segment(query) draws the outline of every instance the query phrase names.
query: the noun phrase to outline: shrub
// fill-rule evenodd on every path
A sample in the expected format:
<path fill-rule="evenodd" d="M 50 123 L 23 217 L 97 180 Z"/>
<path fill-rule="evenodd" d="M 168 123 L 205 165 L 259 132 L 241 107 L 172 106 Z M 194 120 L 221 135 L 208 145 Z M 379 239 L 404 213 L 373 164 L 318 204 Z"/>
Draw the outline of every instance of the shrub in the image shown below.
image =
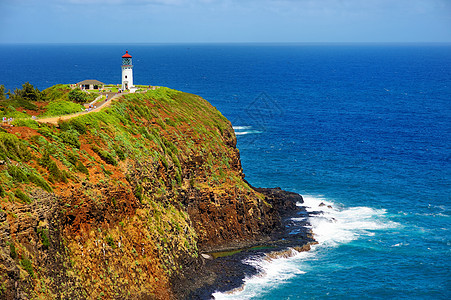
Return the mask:
<path fill-rule="evenodd" d="M 1 85 L 0 86 L 0 101 L 5 100 L 6 100 L 5 90 L 5 86 L 3 84 Z"/>
<path fill-rule="evenodd" d="M 21 260 L 20 263 L 24 269 L 28 272 L 31 277 L 34 277 L 34 273 L 31 261 L 27 258 L 25 258 Z"/>
<path fill-rule="evenodd" d="M 68 151 L 67 154 L 66 158 L 68 162 L 75 166 L 76 166 L 76 164 L 78 160 L 78 159 L 77 155 L 76 155 L 70 151 Z"/>
<path fill-rule="evenodd" d="M 176 123 L 171 119 L 170 118 L 166 118 L 165 121 L 166 124 L 173 127 L 176 127 Z"/>
<path fill-rule="evenodd" d="M 143 197 L 143 187 L 140 185 L 138 185 L 134 193 L 136 198 L 141 202 L 141 201 Z"/>
<path fill-rule="evenodd" d="M 79 104 L 68 101 L 62 100 L 58 100 L 60 101 L 56 101 L 52 102 L 45 107 L 46 108 L 46 112 L 40 116 L 45 117 L 66 115 L 75 113 L 83 111 L 85 107 Z"/>
<path fill-rule="evenodd" d="M 29 118 L 30 116 L 22 112 L 18 111 L 15 107 L 18 107 L 17 101 L 15 100 L 8 99 L 8 100 L 0 102 L 0 106 L 2 106 L 2 111 L 1 115 L 4 117 L 11 118 L 19 119 L 17 118 Z"/>
<path fill-rule="evenodd" d="M 78 88 L 76 88 L 74 89 L 68 93 L 68 99 L 73 102 L 80 103 L 85 103 L 88 101 L 88 97 L 86 92 L 84 92 L 80 89 Z"/>
<path fill-rule="evenodd" d="M 30 160 L 31 156 L 27 146 L 21 141 L 15 135 L 7 133 L 0 133 L 0 159 L 4 159 L 8 158 L 19 161 L 24 160 Z"/>
<path fill-rule="evenodd" d="M 51 128 L 47 127 L 43 126 L 45 127 L 42 127 L 38 130 L 36 131 L 45 137 L 53 139 L 57 138 L 56 137 L 53 130 Z"/>
<path fill-rule="evenodd" d="M 57 165 L 54 161 L 50 160 L 50 161 L 47 168 L 48 169 L 51 176 L 58 181 L 59 181 L 58 179 L 62 176 L 60 171 Z"/>
<path fill-rule="evenodd" d="M 1 184 L 0 187 L 0 197 L 4 197 L 5 196 L 5 192 Z"/>
<path fill-rule="evenodd" d="M 70 127 L 74 129 L 80 134 L 85 134 L 87 131 L 86 125 L 83 121 L 78 118 L 74 118 L 69 121 Z"/>
<path fill-rule="evenodd" d="M 26 173 L 22 171 L 22 169 L 14 165 L 9 165 L 7 171 L 10 176 L 17 182 L 22 182 L 24 183 L 28 182 Z"/>
<path fill-rule="evenodd" d="M 20 94 L 22 97 L 23 98 L 30 101 L 37 101 L 42 99 L 42 93 L 36 88 L 28 82 L 26 82 L 26 83 L 22 85 L 22 91 Z"/>
<path fill-rule="evenodd" d="M 16 197 L 21 200 L 28 204 L 32 202 L 31 198 L 22 191 L 23 190 L 17 189 L 14 194 L 15 196 Z"/>
<path fill-rule="evenodd" d="M 71 129 L 71 127 L 69 123 L 61 120 L 62 119 L 58 120 L 58 127 L 59 127 L 61 131 L 66 131 Z"/>
<path fill-rule="evenodd" d="M 36 130 L 40 128 L 39 123 L 36 121 L 32 119 L 17 119 L 19 120 L 15 120 L 11 123 L 15 126 L 20 127 L 28 127 Z"/>
<path fill-rule="evenodd" d="M 105 175 L 109 176 L 113 174 L 113 172 L 109 170 L 107 170 L 103 164 L 101 165 L 102 171 L 103 171 Z"/>
<path fill-rule="evenodd" d="M 42 166 L 46 167 L 49 172 L 49 181 L 54 182 L 67 182 L 67 179 L 65 173 L 64 173 L 59 169 L 57 165 L 50 157 L 49 152 L 45 151 L 42 158 L 39 161 Z"/>
<path fill-rule="evenodd" d="M 59 136 L 63 142 L 74 147 L 78 149 L 80 148 L 79 134 L 76 130 L 70 129 L 70 130 L 62 132 L 61 132 Z"/>
<path fill-rule="evenodd" d="M 106 239 L 107 244 L 111 247 L 114 248 L 116 247 L 114 241 L 114 240 L 111 236 L 107 236 Z"/>
<path fill-rule="evenodd" d="M 44 152 L 42 156 L 39 160 L 40 165 L 43 166 L 47 168 L 49 165 L 51 161 L 49 152 L 45 149 L 44 148 Z"/>
<path fill-rule="evenodd" d="M 41 175 L 33 173 L 32 173 L 28 175 L 28 180 L 31 182 L 35 184 L 43 189 L 48 192 L 52 192 L 52 188 L 51 187 L 48 183 Z"/>
<path fill-rule="evenodd" d="M 168 169 L 169 165 L 167 161 L 165 156 L 164 155 L 164 154 L 160 156 L 161 161 L 166 170 Z"/>
<path fill-rule="evenodd" d="M 59 99 L 67 99 L 67 95 L 71 90 L 69 85 L 58 84 L 56 85 L 48 88 L 43 91 L 43 93 L 48 101 L 51 101 Z"/>
<path fill-rule="evenodd" d="M 38 228 L 37 232 L 40 239 L 42 243 L 44 248 L 47 250 L 50 244 L 49 239 L 48 233 L 49 235 L 49 230 L 44 228 Z"/>
<path fill-rule="evenodd" d="M 117 165 L 117 162 L 111 153 L 108 152 L 95 146 L 92 146 L 92 150 L 99 155 L 99 157 L 107 163 L 112 165 L 115 166 Z"/>
<path fill-rule="evenodd" d="M 124 152 L 120 146 L 115 146 L 114 149 L 118 158 L 122 161 L 125 160 L 126 156 Z"/>
<path fill-rule="evenodd" d="M 79 134 L 84 134 L 88 131 L 87 130 L 85 122 L 81 121 L 79 117 L 75 117 L 77 118 L 73 118 L 68 121 L 58 121 L 58 125 L 61 130 L 62 131 L 76 130 Z"/>
<path fill-rule="evenodd" d="M 10 245 L 10 257 L 13 259 L 17 258 L 17 254 L 15 246 L 13 242 L 10 242 L 9 247 Z"/>
<path fill-rule="evenodd" d="M 178 169 L 176 171 L 176 180 L 179 185 L 181 185 L 182 181 L 181 175 Z"/>
<path fill-rule="evenodd" d="M 37 101 L 42 100 L 44 96 L 43 96 L 42 92 L 41 92 L 31 84 L 27 82 L 22 85 L 22 89 L 21 90 L 17 89 L 15 89 L 14 93 L 10 95 L 10 98 L 14 100 L 20 100 L 18 99 L 29 101 Z"/>
<path fill-rule="evenodd" d="M 30 100 L 18 98 L 19 99 L 16 99 L 10 104 L 16 108 L 20 108 L 19 107 L 30 110 L 36 111 L 38 110 L 38 106 L 28 101 L 30 101 Z"/>
<path fill-rule="evenodd" d="M 89 172 L 87 168 L 86 167 L 82 162 L 78 161 L 76 164 L 76 170 L 81 173 L 88 175 L 89 175 Z"/>

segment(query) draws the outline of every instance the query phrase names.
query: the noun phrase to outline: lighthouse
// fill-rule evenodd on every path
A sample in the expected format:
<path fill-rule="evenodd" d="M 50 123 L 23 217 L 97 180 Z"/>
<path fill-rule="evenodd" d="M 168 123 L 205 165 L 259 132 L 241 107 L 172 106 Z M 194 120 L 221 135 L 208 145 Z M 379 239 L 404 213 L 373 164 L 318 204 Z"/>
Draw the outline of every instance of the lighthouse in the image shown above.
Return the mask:
<path fill-rule="evenodd" d="M 126 50 L 126 52 L 122 57 L 122 67 L 121 65 L 122 71 L 122 90 L 127 90 L 133 88 L 133 72 L 132 57 Z"/>

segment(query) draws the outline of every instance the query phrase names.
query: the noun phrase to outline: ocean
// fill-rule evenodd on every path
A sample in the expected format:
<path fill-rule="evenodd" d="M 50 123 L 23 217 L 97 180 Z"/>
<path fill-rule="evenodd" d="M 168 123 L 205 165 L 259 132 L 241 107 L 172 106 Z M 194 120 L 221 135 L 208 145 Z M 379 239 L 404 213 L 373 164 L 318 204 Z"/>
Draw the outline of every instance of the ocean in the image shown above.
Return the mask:
<path fill-rule="evenodd" d="M 200 95 L 217 107 L 232 123 L 235 129 L 246 179 L 256 187 L 279 187 L 302 194 L 309 211 L 322 211 L 309 220 L 318 243 L 311 251 L 300 253 L 293 257 L 269 261 L 250 258 L 246 261 L 261 270 L 261 274 L 247 279 L 243 288 L 232 293 L 214 293 L 217 299 L 451 299 L 451 45 L 431 44 L 245 44 L 116 45 L 0 45 L 0 84 L 13 91 L 27 81 L 41 89 L 60 83 L 74 83 L 87 79 L 96 79 L 106 83 L 120 83 L 121 57 L 127 49 L 133 57 L 135 84 L 164 86 Z"/>

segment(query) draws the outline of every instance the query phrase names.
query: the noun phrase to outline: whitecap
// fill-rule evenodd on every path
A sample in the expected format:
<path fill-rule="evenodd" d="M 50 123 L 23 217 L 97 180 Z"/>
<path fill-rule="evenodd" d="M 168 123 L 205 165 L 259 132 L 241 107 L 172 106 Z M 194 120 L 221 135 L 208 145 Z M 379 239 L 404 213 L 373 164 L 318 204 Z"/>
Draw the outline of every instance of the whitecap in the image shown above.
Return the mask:
<path fill-rule="evenodd" d="M 357 239 L 361 236 L 373 236 L 375 230 L 385 229 L 398 227 L 398 223 L 388 220 L 386 216 L 387 213 L 385 209 L 376 209 L 369 207 L 345 207 L 336 204 L 320 196 L 303 196 L 304 200 L 304 204 L 297 204 L 305 207 L 308 212 L 316 212 L 309 219 L 315 238 L 320 245 L 334 247 L 344 243 L 347 243 Z"/>
<path fill-rule="evenodd" d="M 269 291 L 285 283 L 295 276 L 301 275 L 306 273 L 303 262 L 310 260 L 315 259 L 319 249 L 323 248 L 337 247 L 338 245 L 348 243 L 363 236 L 372 236 L 376 230 L 399 227 L 398 223 L 388 220 L 386 210 L 367 207 L 346 207 L 340 204 L 337 204 L 321 196 L 303 196 L 304 200 L 304 204 L 298 203 L 297 206 L 305 206 L 306 210 L 312 214 L 308 218 L 315 238 L 320 244 L 312 246 L 310 251 L 306 252 L 298 252 L 293 256 L 288 258 L 284 257 L 274 259 L 256 258 L 252 258 L 242 261 L 257 268 L 260 274 L 244 279 L 244 286 L 230 292 L 223 293 L 217 292 L 212 295 L 217 299 L 251 299 L 260 298 Z M 300 217 L 290 219 L 295 222 L 303 222 L 306 218 Z"/>
<path fill-rule="evenodd" d="M 312 253 L 306 252 L 298 252 L 291 248 L 292 257 L 269 258 L 265 256 L 256 258 L 252 257 L 244 261 L 243 262 L 253 266 L 259 271 L 258 275 L 245 278 L 245 282 L 243 286 L 232 291 L 223 293 L 219 292 L 213 293 L 214 299 L 252 299 L 260 297 L 272 289 L 287 282 L 287 281 L 295 276 L 307 273 L 300 268 L 300 262 L 313 255 Z"/>
<path fill-rule="evenodd" d="M 257 134 L 258 134 L 263 132 L 259 130 L 251 130 L 252 128 L 252 126 L 233 126 L 233 128 L 235 132 L 236 135 L 240 135 Z"/>
<path fill-rule="evenodd" d="M 250 129 L 253 127 L 251 126 L 233 126 L 231 127 L 235 130 L 245 130 Z"/>
<path fill-rule="evenodd" d="M 236 130 L 235 135 L 241 135 L 254 134 L 258 134 L 263 132 L 261 131 L 256 130 L 253 130 L 249 131 L 241 131 L 243 132 L 237 131 Z"/>

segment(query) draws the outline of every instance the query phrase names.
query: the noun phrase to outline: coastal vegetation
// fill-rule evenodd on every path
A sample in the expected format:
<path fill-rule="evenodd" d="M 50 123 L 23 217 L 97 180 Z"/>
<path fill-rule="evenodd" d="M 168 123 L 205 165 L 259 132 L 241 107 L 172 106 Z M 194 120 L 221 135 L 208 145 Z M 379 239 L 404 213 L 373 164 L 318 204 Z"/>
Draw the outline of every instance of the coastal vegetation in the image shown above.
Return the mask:
<path fill-rule="evenodd" d="M 172 299 L 176 292 L 172 286 L 173 281 L 187 276 L 188 268 L 202 264 L 200 255 L 203 251 L 226 250 L 234 247 L 250 245 L 264 233 L 270 233 L 279 221 L 264 196 L 253 189 L 244 180 L 234 133 L 229 121 L 209 103 L 198 96 L 166 88 L 158 89 L 123 95 L 101 111 L 80 115 L 54 125 L 36 122 L 25 118 L 0 132 L 0 234 L 9 247 L 1 247 L 0 279 L 2 298 L 13 299 L 20 288 L 29 298 L 110 298 L 143 298 Z M 1 113 L 24 114 L 34 111 L 41 115 L 68 113 L 80 108 L 79 104 L 71 101 L 69 85 L 58 85 L 40 92 L 27 84 L 23 87 L 27 92 L 19 92 L 0 102 Z M 35 105 L 28 108 L 23 107 L 25 102 Z"/>
<path fill-rule="evenodd" d="M 79 112 L 84 109 L 83 104 L 94 100 L 99 94 L 83 91 L 77 88 L 71 88 L 71 86 L 66 84 L 59 84 L 41 91 L 28 82 L 22 85 L 22 89 L 15 89 L 12 93 L 11 91 L 5 92 L 4 85 L 0 86 L 0 117 L 9 119 L 12 118 L 16 120 L 21 119 L 29 119 L 33 116 L 39 118 L 39 117 L 60 116 Z"/>

